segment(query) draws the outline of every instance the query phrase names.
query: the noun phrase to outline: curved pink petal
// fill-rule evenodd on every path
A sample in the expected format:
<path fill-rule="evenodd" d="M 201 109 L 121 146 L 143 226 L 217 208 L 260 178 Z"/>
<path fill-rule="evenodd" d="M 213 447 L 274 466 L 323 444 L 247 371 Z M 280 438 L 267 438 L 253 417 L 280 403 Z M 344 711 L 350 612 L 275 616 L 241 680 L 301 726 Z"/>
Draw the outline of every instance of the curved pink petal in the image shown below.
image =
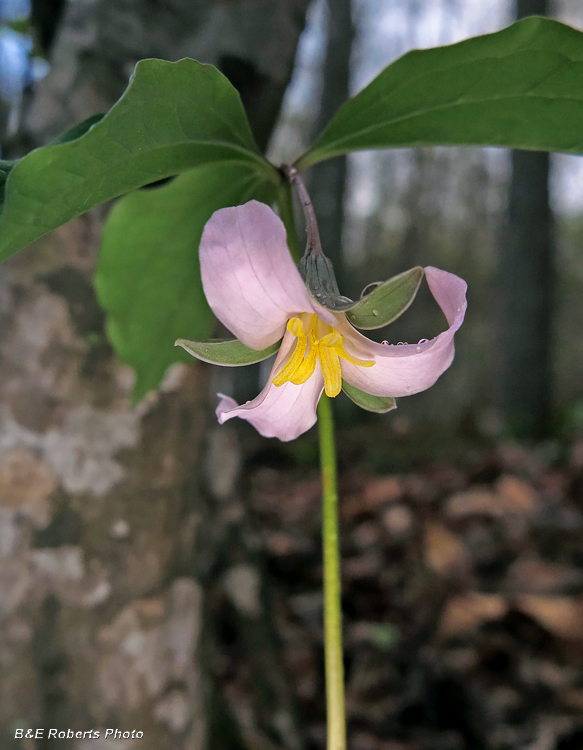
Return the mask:
<path fill-rule="evenodd" d="M 467 283 L 453 274 L 428 266 L 425 273 L 430 290 L 444 313 L 449 325 L 448 329 L 433 339 L 422 344 L 392 345 L 381 345 L 368 339 L 357 331 L 345 320 L 336 326 L 342 332 L 349 347 L 362 357 L 376 360 L 373 367 L 360 367 L 341 360 L 342 375 L 350 384 L 372 395 L 397 397 L 410 395 L 428 389 L 450 365 L 454 355 L 454 335 L 461 325 L 465 316 Z"/>
<path fill-rule="evenodd" d="M 323 391 L 323 378 L 319 364 L 311 377 L 303 385 L 295 385 L 289 382 L 277 387 L 271 381 L 284 364 L 294 344 L 295 339 L 292 334 L 286 332 L 267 384 L 258 396 L 251 401 L 239 406 L 234 399 L 220 394 L 221 400 L 216 410 L 216 414 L 220 424 L 234 417 L 239 417 L 248 421 L 265 437 L 275 437 L 283 441 L 291 441 L 314 425 L 317 419 L 316 408 Z"/>
<path fill-rule="evenodd" d="M 253 425 L 263 437 L 275 437 L 284 442 L 293 440 L 313 426 L 317 419 L 316 408 L 323 391 L 323 378 L 318 364 L 315 374 L 303 385 L 295 385 L 289 382 L 277 387 L 270 381 L 255 399 L 240 406 L 230 397 L 222 396 L 216 412 L 220 425 L 234 417 L 243 418 Z"/>
<path fill-rule="evenodd" d="M 288 250 L 285 229 L 281 220 L 267 205 L 253 200 L 241 206 L 224 208 L 215 212 L 204 228 L 199 250 L 203 288 L 210 306 L 217 318 L 244 344 L 255 349 L 263 349 L 282 337 L 288 319 L 297 313 L 317 311 Z"/>

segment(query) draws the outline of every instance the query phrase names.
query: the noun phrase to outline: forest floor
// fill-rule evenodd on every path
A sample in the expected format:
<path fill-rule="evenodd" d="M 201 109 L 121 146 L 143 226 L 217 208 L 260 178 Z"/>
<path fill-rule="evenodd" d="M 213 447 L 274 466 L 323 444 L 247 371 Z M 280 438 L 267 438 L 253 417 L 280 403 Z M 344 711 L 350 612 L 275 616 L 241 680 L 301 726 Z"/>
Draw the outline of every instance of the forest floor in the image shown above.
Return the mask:
<path fill-rule="evenodd" d="M 340 440 L 340 501 L 347 708 L 351 750 L 581 750 L 583 746 L 583 441 L 551 449 L 547 445 L 528 447 L 507 442 L 487 449 L 459 449 L 455 459 L 423 460 L 415 469 L 372 470 L 369 459 L 380 439 L 354 428 Z M 252 456 L 245 469 L 245 485 L 255 526 L 258 530 L 275 594 L 276 623 L 303 720 L 313 749 L 325 747 L 320 528 L 320 485 L 317 466 L 274 450 Z"/>

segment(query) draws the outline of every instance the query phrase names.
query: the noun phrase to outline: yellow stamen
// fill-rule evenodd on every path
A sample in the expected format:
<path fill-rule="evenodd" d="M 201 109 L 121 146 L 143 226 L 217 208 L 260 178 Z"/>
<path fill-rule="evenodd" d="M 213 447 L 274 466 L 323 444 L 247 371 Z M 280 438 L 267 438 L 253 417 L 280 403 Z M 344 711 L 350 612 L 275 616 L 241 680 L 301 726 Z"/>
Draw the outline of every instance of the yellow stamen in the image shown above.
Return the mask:
<path fill-rule="evenodd" d="M 370 367 L 374 365 L 374 361 L 361 359 L 349 354 L 343 346 L 335 347 L 339 357 L 355 365 L 365 367 Z"/>
<path fill-rule="evenodd" d="M 318 344 L 314 334 L 311 330 L 309 341 L 309 350 L 307 355 L 290 379 L 292 383 L 299 385 L 307 381 L 315 371 L 318 355 Z"/>
<path fill-rule="evenodd" d="M 326 395 L 330 397 L 335 397 L 340 393 L 342 384 L 341 370 L 338 355 L 334 348 L 323 345 L 319 349 L 319 357 L 323 376 Z"/>
<path fill-rule="evenodd" d="M 302 322 L 299 318 L 293 318 L 288 321 L 287 330 L 297 337 L 296 347 L 292 355 L 287 363 L 278 375 L 273 380 L 274 385 L 278 386 L 282 385 L 286 382 L 291 381 L 296 369 L 302 366 L 307 347 L 307 338 L 305 334 Z"/>
<path fill-rule="evenodd" d="M 373 365 L 374 361 L 360 359 L 348 353 L 344 346 L 344 340 L 341 334 L 329 325 L 320 320 L 315 314 L 302 314 L 303 321 L 299 318 L 291 318 L 287 325 L 287 330 L 297 338 L 296 346 L 288 361 L 280 372 L 273 380 L 274 385 L 280 386 L 287 382 L 291 382 L 297 385 L 305 383 L 314 372 L 319 359 L 324 381 L 325 393 L 332 398 L 338 395 L 342 387 L 342 373 L 340 363 L 340 358 L 358 366 L 369 367 Z M 322 334 L 320 338 L 316 338 L 316 333 Z"/>

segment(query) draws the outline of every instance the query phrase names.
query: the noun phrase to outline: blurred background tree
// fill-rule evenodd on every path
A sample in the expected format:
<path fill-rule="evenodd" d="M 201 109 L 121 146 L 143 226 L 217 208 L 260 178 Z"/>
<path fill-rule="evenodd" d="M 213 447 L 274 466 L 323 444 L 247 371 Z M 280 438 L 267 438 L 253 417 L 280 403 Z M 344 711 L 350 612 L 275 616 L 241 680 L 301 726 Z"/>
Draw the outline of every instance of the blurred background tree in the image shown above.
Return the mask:
<path fill-rule="evenodd" d="M 504 227 L 499 255 L 499 272 L 501 299 L 499 324 L 502 367 L 502 400 L 503 414 L 508 430 L 522 437 L 544 437 L 550 434 L 555 388 L 553 367 L 554 341 L 556 248 L 553 213 L 550 202 L 550 175 L 551 155 L 546 152 L 534 152 L 515 150 L 512 154 L 507 220 Z M 531 15 L 547 15 L 550 4 L 544 0 L 516 0 L 516 19 Z"/>
<path fill-rule="evenodd" d="M 319 135 L 343 103 L 350 97 L 350 69 L 354 31 L 351 4 L 350 0 L 331 0 L 325 4 L 326 23 L 325 27 L 326 43 L 318 112 L 313 129 L 313 141 Z M 346 190 L 347 160 L 345 155 L 317 164 L 311 172 L 309 187 L 311 197 L 318 220 L 321 239 L 328 255 L 334 264 L 337 281 L 342 289 L 346 288 L 347 280 L 343 248 L 344 234 L 344 202 Z"/>

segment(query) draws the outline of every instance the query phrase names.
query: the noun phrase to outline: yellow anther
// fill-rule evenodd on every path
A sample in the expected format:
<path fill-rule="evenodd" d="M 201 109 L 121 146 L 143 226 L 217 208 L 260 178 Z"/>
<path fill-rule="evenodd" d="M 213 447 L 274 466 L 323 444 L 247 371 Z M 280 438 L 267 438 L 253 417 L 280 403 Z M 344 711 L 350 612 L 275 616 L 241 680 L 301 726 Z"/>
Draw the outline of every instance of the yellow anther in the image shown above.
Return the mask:
<path fill-rule="evenodd" d="M 342 380 L 341 369 L 338 355 L 333 348 L 326 346 L 319 346 L 319 358 L 323 376 L 326 395 L 330 397 L 335 397 L 340 393 L 342 385 Z"/>
<path fill-rule="evenodd" d="M 300 318 L 291 318 L 287 324 L 287 330 L 291 332 L 295 337 L 305 336 L 304 328 L 302 322 Z"/>
<path fill-rule="evenodd" d="M 325 335 L 320 339 L 318 343 L 323 346 L 329 347 L 333 347 L 342 346 L 343 342 L 343 337 L 337 332 L 333 330 L 332 332 Z"/>
<path fill-rule="evenodd" d="M 342 387 L 342 373 L 340 363 L 341 358 L 355 365 L 369 367 L 373 365 L 373 361 L 359 359 L 348 353 L 344 347 L 344 340 L 341 334 L 330 326 L 324 323 L 314 314 L 304 313 L 301 319 L 296 317 L 289 320 L 286 329 L 297 338 L 295 348 L 288 361 L 273 381 L 274 385 L 280 386 L 287 382 L 299 385 L 303 384 L 312 376 L 319 360 L 324 381 L 324 386 L 326 394 L 331 397 L 338 396 Z M 323 334 L 320 339 L 316 338 L 316 331 Z"/>
<path fill-rule="evenodd" d="M 313 332 L 310 332 L 309 343 L 309 349 L 307 354 L 303 361 L 295 371 L 290 379 L 292 383 L 299 385 L 307 381 L 315 371 L 319 348 L 314 335 Z"/>
<path fill-rule="evenodd" d="M 299 318 L 291 318 L 287 325 L 287 329 L 297 337 L 297 343 L 293 353 L 287 363 L 277 376 L 273 380 L 274 385 L 278 386 L 282 385 L 286 382 L 291 381 L 296 369 L 302 365 L 307 347 L 307 338 L 304 332 L 303 324 Z"/>

